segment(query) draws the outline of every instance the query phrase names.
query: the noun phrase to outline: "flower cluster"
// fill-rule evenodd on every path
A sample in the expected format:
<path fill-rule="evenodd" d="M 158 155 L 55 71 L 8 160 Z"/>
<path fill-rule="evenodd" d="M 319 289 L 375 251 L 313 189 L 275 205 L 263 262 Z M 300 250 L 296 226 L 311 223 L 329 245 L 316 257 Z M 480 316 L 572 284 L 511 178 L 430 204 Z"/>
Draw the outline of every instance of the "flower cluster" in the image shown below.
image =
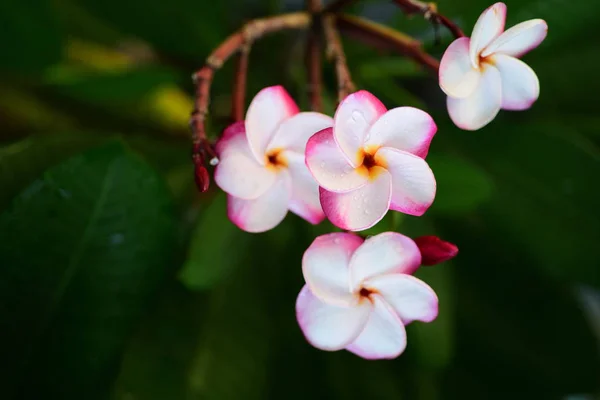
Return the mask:
<path fill-rule="evenodd" d="M 228 195 L 228 215 L 233 223 L 248 232 L 262 232 L 273 228 L 283 220 L 289 210 L 312 224 L 318 224 L 326 217 L 336 226 L 346 231 L 360 231 L 374 226 L 391 210 L 415 216 L 422 216 L 433 202 L 436 192 L 436 180 L 425 159 L 437 127 L 431 116 L 422 110 L 410 107 L 387 109 L 371 92 L 359 91 L 348 95 L 339 105 L 333 118 L 316 112 L 301 112 L 282 86 L 263 88 L 251 102 L 244 121 L 236 123 L 226 129 L 215 149 L 220 161 L 215 170 L 215 181 Z M 298 323 L 307 340 L 317 348 L 330 351 L 345 349 L 367 359 L 395 358 L 406 348 L 405 326 L 413 321 L 429 322 L 437 318 L 438 298 L 430 287 L 412 275 L 420 265 L 431 265 L 446 261 L 458 253 L 456 246 L 431 235 L 413 240 L 399 233 L 387 232 L 366 239 L 354 233 L 344 232 L 318 236 L 304 254 L 302 268 L 306 284 L 299 294 L 296 305 Z M 484 11 L 475 25 L 471 38 L 461 37 L 451 44 L 441 60 L 439 72 L 440 86 L 446 95 L 450 118 L 461 128 L 474 131 L 489 123 L 501 109 L 518 110 L 529 108 L 539 95 L 539 83 L 534 71 L 517 58 L 538 45 L 546 36 L 547 26 L 543 20 L 531 20 L 504 31 L 506 5 L 498 3 Z"/>

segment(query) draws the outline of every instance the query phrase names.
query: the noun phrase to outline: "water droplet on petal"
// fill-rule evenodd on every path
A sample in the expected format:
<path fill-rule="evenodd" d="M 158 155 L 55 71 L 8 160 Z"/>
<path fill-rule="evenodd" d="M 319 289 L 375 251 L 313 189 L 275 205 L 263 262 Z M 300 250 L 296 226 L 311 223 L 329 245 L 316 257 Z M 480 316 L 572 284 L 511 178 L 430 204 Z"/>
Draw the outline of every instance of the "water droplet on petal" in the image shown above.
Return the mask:
<path fill-rule="evenodd" d="M 368 215 L 369 213 L 370 215 L 370 210 L 369 209 L 365 209 L 364 212 L 364 214 Z"/>
<path fill-rule="evenodd" d="M 334 240 L 334 244 L 339 244 L 340 243 L 340 239 L 336 237 Z"/>
<path fill-rule="evenodd" d="M 321 162 L 320 165 L 321 168 L 324 168 L 325 166 L 325 162 Z"/>

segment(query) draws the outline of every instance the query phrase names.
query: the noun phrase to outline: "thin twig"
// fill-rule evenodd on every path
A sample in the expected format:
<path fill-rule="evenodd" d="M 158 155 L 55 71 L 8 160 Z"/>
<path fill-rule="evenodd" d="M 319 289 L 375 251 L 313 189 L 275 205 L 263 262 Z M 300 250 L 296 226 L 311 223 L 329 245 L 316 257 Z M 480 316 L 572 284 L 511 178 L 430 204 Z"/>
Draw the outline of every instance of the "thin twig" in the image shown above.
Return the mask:
<path fill-rule="evenodd" d="M 351 76 L 347 64 L 340 36 L 335 24 L 335 17 L 332 15 L 325 15 L 323 21 L 324 27 L 323 25 L 327 46 L 327 55 L 334 63 L 336 71 L 338 90 L 338 101 L 342 101 L 345 97 L 355 91 L 355 87 L 351 79 Z"/>
<path fill-rule="evenodd" d="M 322 112 L 322 96 L 321 98 L 322 84 L 321 39 L 322 30 L 321 27 L 321 11 L 322 7 L 321 0 L 307 0 L 307 6 L 308 10 L 312 17 L 311 28 L 308 34 L 306 54 L 306 64 L 309 80 L 308 90 L 309 94 L 311 109 L 318 112 Z"/>
<path fill-rule="evenodd" d="M 439 24 L 443 25 L 457 38 L 463 37 L 465 36 L 462 30 L 448 18 L 438 12 L 436 4 L 432 2 L 426 3 L 419 0 L 393 0 L 407 15 L 418 13 L 423 14 L 425 18 L 431 21 L 435 24 Z"/>
<path fill-rule="evenodd" d="M 206 65 L 192 75 L 196 86 L 195 105 L 190 122 L 193 143 L 192 158 L 197 170 L 203 164 L 205 155 L 210 157 L 210 164 L 215 166 L 218 162 L 218 158 L 207 139 L 205 129 L 205 121 L 210 99 L 210 89 L 215 71 L 219 69 L 230 57 L 241 49 L 266 34 L 288 29 L 295 29 L 306 28 L 310 23 L 311 19 L 309 14 L 304 12 L 285 14 L 269 18 L 255 20 L 248 23 L 240 30 L 230 36 L 218 46 L 216 50 L 207 58 Z"/>
<path fill-rule="evenodd" d="M 410 57 L 420 64 L 435 72 L 439 70 L 439 61 L 425 52 L 422 48 L 421 42 L 409 36 L 385 26 L 357 17 L 346 15 L 340 15 L 336 17 L 336 24 L 340 31 L 377 48 L 385 50 L 393 50 Z"/>
<path fill-rule="evenodd" d="M 237 56 L 236 65 L 232 95 L 232 102 L 231 117 L 234 122 L 242 121 L 244 117 L 247 76 L 248 62 L 249 58 L 250 46 L 251 45 L 247 44 L 242 46 Z"/>

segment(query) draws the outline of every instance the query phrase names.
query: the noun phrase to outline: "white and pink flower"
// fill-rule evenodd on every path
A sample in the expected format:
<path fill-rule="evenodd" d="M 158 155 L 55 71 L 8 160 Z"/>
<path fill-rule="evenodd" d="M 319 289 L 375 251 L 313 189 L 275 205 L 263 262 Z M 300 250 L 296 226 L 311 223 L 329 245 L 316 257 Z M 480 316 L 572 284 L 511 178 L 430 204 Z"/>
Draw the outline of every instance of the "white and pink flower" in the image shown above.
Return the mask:
<path fill-rule="evenodd" d="M 548 28 L 546 22 L 540 19 L 533 19 L 516 25 L 505 31 L 506 7 L 505 3 L 496 3 L 481 14 L 473 30 L 471 38 L 465 37 L 457 39 L 449 46 L 442 58 L 439 71 L 440 88 L 447 94 L 447 106 L 450 117 L 457 126 L 466 130 L 476 130 L 486 125 L 494 119 L 500 109 L 511 110 L 526 110 L 537 100 L 540 91 L 538 78 L 533 70 L 518 58 L 538 46 L 546 38 Z"/>
<path fill-rule="evenodd" d="M 310 138 L 306 150 L 306 164 L 320 186 L 320 199 L 323 210 L 331 222 L 342 229 L 357 231 L 367 229 L 381 220 L 389 209 L 417 216 L 422 215 L 432 203 L 435 196 L 436 186 L 434 175 L 424 159 L 437 128 L 433 120 L 427 113 L 413 107 L 401 107 L 388 110 L 378 99 L 368 92 L 360 91 L 345 97 L 335 113 L 333 127 L 322 130 Z"/>
<path fill-rule="evenodd" d="M 262 232 L 273 228 L 283 220 L 289 210 L 313 224 L 321 222 L 324 218 L 319 199 L 318 186 L 305 165 L 305 149 L 307 141 L 314 133 L 332 125 L 333 121 L 331 117 L 315 112 L 299 112 L 298 107 L 285 90 L 280 85 L 263 89 L 253 99 L 248 109 L 245 121 L 234 124 L 227 128 L 215 148 L 220 160 L 214 175 L 216 184 L 228 194 L 228 215 L 232 222 L 242 229 L 251 232 Z"/>
<path fill-rule="evenodd" d="M 407 340 L 405 326 L 415 320 L 431 323 L 438 315 L 438 300 L 434 291 L 425 283 L 411 275 L 421 265 L 421 255 L 417 246 L 410 238 L 397 233 L 387 232 L 365 239 L 351 233 L 332 233 L 317 237 L 304 254 L 302 268 L 306 282 L 297 299 L 296 310 L 299 325 L 308 342 L 317 348 L 328 351 L 345 349 L 367 359 L 390 359 L 399 356 L 405 349 Z"/>

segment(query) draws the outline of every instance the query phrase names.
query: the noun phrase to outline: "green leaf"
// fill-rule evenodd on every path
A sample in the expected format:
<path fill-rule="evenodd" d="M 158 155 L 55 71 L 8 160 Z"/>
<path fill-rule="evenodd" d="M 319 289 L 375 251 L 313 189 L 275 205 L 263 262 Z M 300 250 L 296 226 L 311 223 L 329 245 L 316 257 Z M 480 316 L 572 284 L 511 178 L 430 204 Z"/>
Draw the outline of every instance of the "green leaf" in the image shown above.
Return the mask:
<path fill-rule="evenodd" d="M 0 148 L 0 188 L 0 210 L 4 209 L 15 195 L 28 185 L 47 168 L 83 149 L 90 147 L 104 139 L 82 134 L 53 134 L 33 136 L 7 146 Z"/>
<path fill-rule="evenodd" d="M 30 74 L 39 72 L 59 61 L 61 57 L 62 47 L 62 35 L 60 31 L 50 2 L 43 0 L 36 0 L 25 2 L 17 0 L 7 0 L 0 2 L 0 26 L 2 26 L 2 35 L 0 35 L 0 47 L 3 53 L 0 69 L 21 74 Z"/>
<path fill-rule="evenodd" d="M 168 189 L 152 169 L 117 142 L 87 151 L 49 169 L 18 196 L 11 208 L 0 215 L 0 253 L 3 259 L 0 274 L 0 311 L 3 362 L 12 366 L 2 375 L 5 398 L 45 398 L 80 399 L 83 392 L 88 399 L 105 399 L 116 375 L 122 349 L 147 302 L 169 269 L 174 242 L 173 211 Z"/>
<path fill-rule="evenodd" d="M 244 232 L 227 219 L 227 210 L 226 195 L 220 192 L 205 209 L 192 235 L 188 257 L 180 274 L 180 279 L 188 288 L 196 290 L 206 289 L 216 284 L 233 272 L 236 266 L 249 248 L 251 234 Z"/>
<path fill-rule="evenodd" d="M 493 186 L 491 178 L 478 166 L 456 156 L 431 154 L 427 157 L 427 161 L 434 173 L 437 184 L 437 189 L 435 201 L 431 207 L 429 213 L 439 215 L 448 215 L 455 216 L 474 211 L 480 205 L 490 199 L 493 193 Z"/>

